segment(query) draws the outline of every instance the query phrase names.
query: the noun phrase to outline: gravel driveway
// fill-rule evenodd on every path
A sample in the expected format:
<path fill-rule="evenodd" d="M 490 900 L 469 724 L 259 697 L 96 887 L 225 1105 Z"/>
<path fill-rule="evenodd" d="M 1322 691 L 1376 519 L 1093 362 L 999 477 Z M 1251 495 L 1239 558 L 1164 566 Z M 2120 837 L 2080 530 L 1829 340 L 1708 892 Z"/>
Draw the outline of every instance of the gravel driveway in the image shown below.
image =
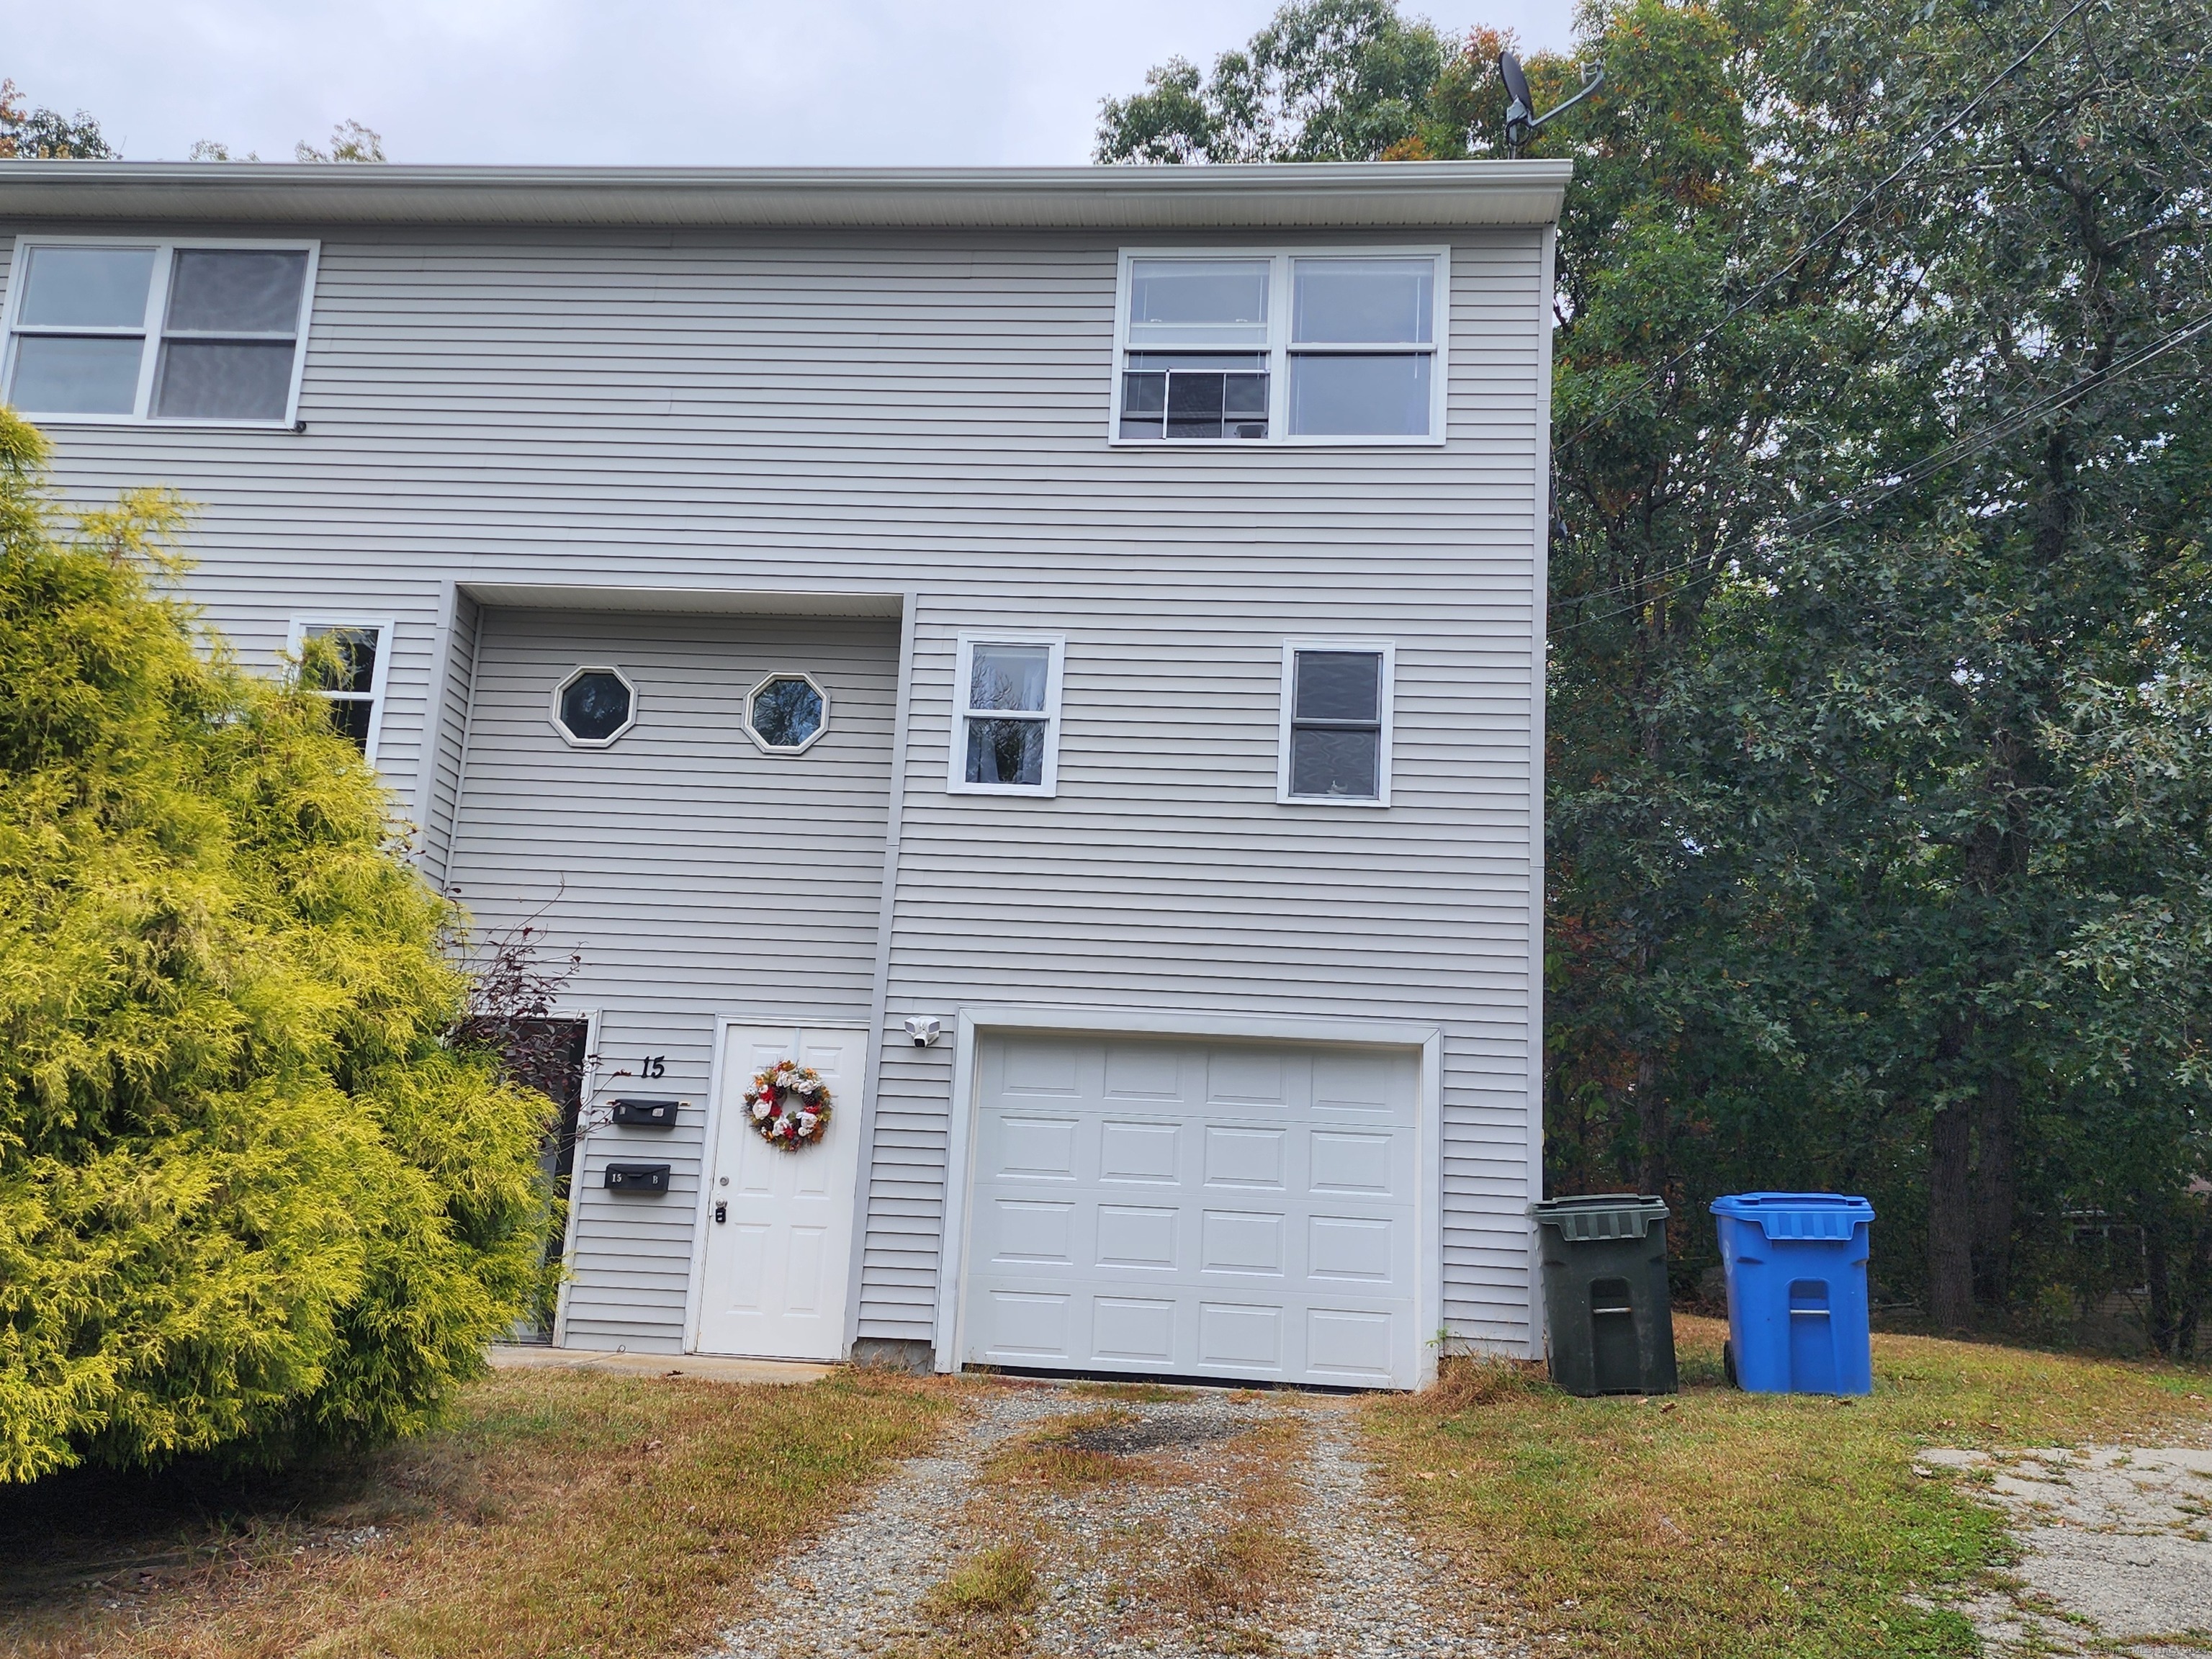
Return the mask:
<path fill-rule="evenodd" d="M 1359 1451 L 1351 1405 L 1312 1396 L 1218 1390 L 1091 1390 L 1006 1382 L 977 1387 L 956 1427 L 931 1455 L 905 1463 L 858 1511 L 763 1578 L 755 1614 L 726 1635 L 720 1659 L 936 1658 L 963 1654 L 1145 1655 L 1170 1659 L 1217 1653 L 1499 1659 L 1523 1650 L 1482 1626 L 1483 1592 L 1419 1549 L 1375 1492 Z M 1012 1552 L 1034 1572 L 1033 1589 L 988 1626 L 948 1626 L 940 1585 L 983 1553 Z"/>

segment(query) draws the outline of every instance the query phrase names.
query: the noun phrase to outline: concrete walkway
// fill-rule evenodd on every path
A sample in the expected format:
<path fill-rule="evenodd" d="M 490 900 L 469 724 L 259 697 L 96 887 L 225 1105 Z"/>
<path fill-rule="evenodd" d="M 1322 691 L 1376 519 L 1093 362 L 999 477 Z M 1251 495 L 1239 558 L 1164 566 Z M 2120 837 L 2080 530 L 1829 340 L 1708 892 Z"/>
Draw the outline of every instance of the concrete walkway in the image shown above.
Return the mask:
<path fill-rule="evenodd" d="M 1996 1656 L 2097 1655 L 2110 1659 L 2212 1659 L 2212 1449 L 2106 1447 L 2033 1449 L 1998 1455 L 1979 1451 L 1930 1449 L 1918 1455 L 1918 1473 L 1953 1468 L 1980 1481 L 1979 1492 L 2006 1511 L 2022 1548 L 2021 1560 L 2012 1570 L 2018 1589 L 1980 1596 L 1966 1608 Z"/>
<path fill-rule="evenodd" d="M 840 1369 L 833 1364 L 810 1362 L 729 1358 L 690 1354 L 632 1353 L 522 1345 L 496 1344 L 489 1351 L 494 1369 L 530 1370 L 544 1369 L 598 1371 L 626 1375 L 690 1378 L 750 1384 L 790 1384 L 811 1382 Z"/>

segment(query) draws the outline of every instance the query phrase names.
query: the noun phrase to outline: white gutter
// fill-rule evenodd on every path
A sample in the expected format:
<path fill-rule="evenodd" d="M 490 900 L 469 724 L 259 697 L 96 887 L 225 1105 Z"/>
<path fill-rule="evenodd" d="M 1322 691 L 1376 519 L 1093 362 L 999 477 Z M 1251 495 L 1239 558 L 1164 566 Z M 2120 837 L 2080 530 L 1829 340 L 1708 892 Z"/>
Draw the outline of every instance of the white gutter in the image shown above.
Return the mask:
<path fill-rule="evenodd" d="M 1012 168 L 878 168 L 542 167 L 42 161 L 0 162 L 0 219 L 161 224 L 418 224 L 809 228 L 1198 229 L 1542 226 L 1557 220 L 1571 164 L 1555 161 Z"/>

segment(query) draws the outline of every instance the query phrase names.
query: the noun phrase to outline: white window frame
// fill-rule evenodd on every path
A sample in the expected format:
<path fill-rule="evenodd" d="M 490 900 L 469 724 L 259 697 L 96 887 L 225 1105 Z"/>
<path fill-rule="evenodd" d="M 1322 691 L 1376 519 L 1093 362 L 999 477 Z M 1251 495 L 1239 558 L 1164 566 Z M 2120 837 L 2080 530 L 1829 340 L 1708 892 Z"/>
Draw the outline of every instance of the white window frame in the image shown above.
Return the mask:
<path fill-rule="evenodd" d="M 641 697 L 635 679 L 617 665 L 607 662 L 588 662 L 575 665 L 555 684 L 549 696 L 548 716 L 550 725 L 565 744 L 573 749 L 596 750 L 610 749 L 637 726 L 640 716 Z M 562 718 L 562 703 L 566 691 L 585 676 L 601 673 L 612 676 L 626 689 L 629 699 L 628 714 L 621 725 L 601 738 L 582 738 L 568 729 Z M 745 726 L 750 737 L 750 714 Z"/>
<path fill-rule="evenodd" d="M 1283 649 L 1279 736 L 1278 802 L 1282 805 L 1370 810 L 1389 808 L 1391 794 L 1395 691 L 1395 642 L 1369 639 L 1301 638 L 1285 641 Z M 1292 794 L 1291 790 L 1291 735 L 1295 707 L 1296 665 L 1299 652 L 1373 653 L 1381 656 L 1376 794 L 1371 798 Z"/>
<path fill-rule="evenodd" d="M 363 753 L 373 765 L 377 761 L 386 703 L 392 651 L 396 635 L 396 624 L 391 618 L 353 614 L 313 612 L 292 617 L 288 627 L 287 653 L 296 665 L 309 629 L 352 629 L 377 631 L 378 645 L 370 690 L 367 695 L 370 712 Z M 316 694 L 331 701 L 351 701 L 359 699 L 318 690 Z"/>
<path fill-rule="evenodd" d="M 778 670 L 761 678 L 745 695 L 743 708 L 743 729 L 759 751 L 769 756 L 787 758 L 803 755 L 828 733 L 831 718 L 831 695 L 813 673 L 799 669 Z M 820 721 L 813 732 L 802 742 L 794 745 L 772 745 L 754 725 L 754 704 L 762 693 L 779 680 L 803 680 L 815 693 L 820 703 Z"/>
<path fill-rule="evenodd" d="M 319 242 L 316 240 L 240 237 L 151 238 L 142 236 L 40 235 L 19 234 L 13 246 L 5 306 L 0 308 L 0 399 L 12 384 L 19 332 L 17 319 L 27 283 L 28 251 L 40 246 L 83 246 L 155 251 L 155 260 L 141 328 L 39 327 L 31 333 L 138 335 L 143 343 L 134 405 L 130 412 L 80 414 L 19 411 L 39 425 L 149 425 L 164 428 L 271 431 L 295 427 L 319 267 Z M 193 249 L 306 252 L 307 260 L 295 337 L 295 354 L 284 413 L 281 419 L 161 417 L 150 412 L 176 252 Z"/>
<path fill-rule="evenodd" d="M 1066 637 L 1012 630 L 977 630 L 957 636 L 947 772 L 948 793 L 1050 799 L 1056 794 Z M 1045 707 L 1040 717 L 1045 728 L 1045 747 L 1039 785 L 969 783 L 965 775 L 968 721 L 971 718 L 1007 718 L 1009 710 L 973 710 L 969 703 L 972 684 L 973 651 L 978 646 L 999 645 L 1049 647 Z M 1011 717 L 1024 718 L 1018 711 Z"/>
<path fill-rule="evenodd" d="M 1227 246 L 1123 248 L 1118 258 L 1113 362 L 1108 400 L 1107 435 L 1109 447 L 1138 450 L 1243 450 L 1274 447 L 1439 447 L 1444 444 L 1449 374 L 1448 349 L 1451 311 L 1449 248 L 1444 246 L 1337 244 L 1323 246 Z M 1269 366 L 1268 436 L 1264 439 L 1127 438 L 1120 434 L 1123 375 L 1129 352 L 1170 350 L 1170 347 L 1131 347 L 1127 342 L 1133 261 L 1150 258 L 1269 259 L 1271 264 L 1267 346 L 1263 349 Z M 1289 371 L 1292 261 L 1297 258 L 1429 258 L 1435 261 L 1429 430 L 1425 434 L 1291 434 L 1288 430 Z M 1370 344 L 1298 346 L 1299 354 L 1375 355 L 1378 348 Z M 1173 347 L 1186 351 L 1261 352 L 1261 347 Z"/>

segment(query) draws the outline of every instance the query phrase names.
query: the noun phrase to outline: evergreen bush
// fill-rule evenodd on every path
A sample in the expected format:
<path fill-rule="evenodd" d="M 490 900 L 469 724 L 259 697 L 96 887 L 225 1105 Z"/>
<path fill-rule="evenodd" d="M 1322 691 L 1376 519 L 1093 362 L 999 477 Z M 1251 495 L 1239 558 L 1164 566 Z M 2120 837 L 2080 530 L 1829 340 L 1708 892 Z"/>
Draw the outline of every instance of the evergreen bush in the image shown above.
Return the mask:
<path fill-rule="evenodd" d="M 465 985 L 445 947 L 454 917 L 405 861 L 386 792 L 313 694 L 246 672 L 161 587 L 183 505 L 165 491 L 135 491 L 67 534 L 41 483 L 45 445 L 37 431 L 0 407 L 0 1481 L 22 1481 L 82 1461 L 149 1466 L 195 1451 L 274 1459 L 310 1443 L 363 1441 L 410 1431 L 484 1362 L 484 1346 L 539 1292 L 548 1199 L 536 1164 L 551 1104 L 505 1079 L 490 1053 L 448 1042 Z"/>

